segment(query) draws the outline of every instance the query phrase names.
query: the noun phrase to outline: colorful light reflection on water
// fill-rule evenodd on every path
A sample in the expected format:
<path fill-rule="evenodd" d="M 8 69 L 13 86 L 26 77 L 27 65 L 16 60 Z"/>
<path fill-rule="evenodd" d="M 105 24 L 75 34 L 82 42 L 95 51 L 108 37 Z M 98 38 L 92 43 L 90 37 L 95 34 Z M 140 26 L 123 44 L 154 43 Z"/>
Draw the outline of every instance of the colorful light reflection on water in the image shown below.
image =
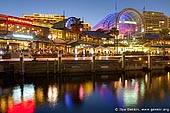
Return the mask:
<path fill-rule="evenodd" d="M 152 108 L 150 107 L 157 108 L 164 108 L 168 110 L 170 105 L 169 103 L 170 99 L 170 81 L 169 72 L 165 72 L 157 74 L 146 73 L 141 73 L 140 77 L 127 77 L 125 78 L 121 76 L 112 76 L 107 78 L 103 78 L 97 75 L 95 81 L 84 78 L 76 81 L 70 79 L 70 81 L 65 81 L 61 84 L 61 88 L 56 80 L 48 80 L 44 79 L 30 80 L 29 81 L 25 80 L 24 84 L 18 84 L 18 83 L 11 85 L 3 83 L 1 87 L 0 98 L 0 112 L 5 113 L 57 113 L 55 112 L 62 113 L 112 113 L 115 111 L 115 108 Z"/>

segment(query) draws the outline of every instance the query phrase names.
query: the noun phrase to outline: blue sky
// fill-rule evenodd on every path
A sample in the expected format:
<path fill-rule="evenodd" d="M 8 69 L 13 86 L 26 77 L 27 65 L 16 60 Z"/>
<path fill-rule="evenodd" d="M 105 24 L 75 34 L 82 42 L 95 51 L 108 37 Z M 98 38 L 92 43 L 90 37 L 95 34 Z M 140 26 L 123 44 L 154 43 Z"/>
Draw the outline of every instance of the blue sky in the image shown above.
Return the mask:
<path fill-rule="evenodd" d="M 91 24 L 93 26 L 95 25 L 108 14 L 116 12 L 115 8 L 115 4 L 117 1 L 117 12 L 118 12 L 125 8 L 134 8 L 140 12 L 142 12 L 142 11 L 145 5 L 145 9 L 149 11 L 154 11 L 163 12 L 168 16 L 170 16 L 170 0 L 1 0 L 0 5 L 0 13 L 15 16 L 20 16 L 23 14 L 44 13 L 55 14 L 63 14 L 63 10 L 65 13 L 66 17 L 75 16 L 80 18 L 84 18 L 84 21 Z"/>

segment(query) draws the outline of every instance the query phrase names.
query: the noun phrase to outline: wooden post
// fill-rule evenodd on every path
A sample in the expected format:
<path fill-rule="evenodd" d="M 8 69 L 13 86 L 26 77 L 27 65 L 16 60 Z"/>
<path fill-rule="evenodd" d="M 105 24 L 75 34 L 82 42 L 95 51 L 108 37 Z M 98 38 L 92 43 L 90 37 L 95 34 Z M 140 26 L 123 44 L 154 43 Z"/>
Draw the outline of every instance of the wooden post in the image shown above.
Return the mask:
<path fill-rule="evenodd" d="M 56 74 L 56 58 L 54 61 L 54 74 Z"/>
<path fill-rule="evenodd" d="M 92 57 L 91 70 L 93 72 L 95 72 L 95 55 L 92 56 Z"/>
<path fill-rule="evenodd" d="M 122 71 L 125 71 L 125 53 L 122 53 Z"/>
<path fill-rule="evenodd" d="M 61 67 L 62 59 L 61 61 L 62 55 L 60 53 L 58 56 L 58 63 L 57 70 L 60 74 L 61 72 Z"/>
<path fill-rule="evenodd" d="M 152 56 L 148 55 L 148 70 L 151 70 L 152 66 L 151 68 L 151 57 Z"/>
<path fill-rule="evenodd" d="M 49 63 L 48 58 L 46 63 L 48 64 L 46 64 L 47 70 L 47 76 L 49 73 Z"/>
<path fill-rule="evenodd" d="M 58 54 L 58 58 L 57 71 L 59 75 L 58 78 L 59 92 L 61 90 L 62 78 L 62 66 L 61 68 L 62 60 L 62 55 L 60 54 Z"/>
<path fill-rule="evenodd" d="M 54 61 L 54 79 L 56 79 L 56 58 Z"/>
<path fill-rule="evenodd" d="M 24 75 L 24 58 L 22 54 L 21 53 L 20 59 L 21 69 L 20 73 L 21 71 L 21 75 Z"/>

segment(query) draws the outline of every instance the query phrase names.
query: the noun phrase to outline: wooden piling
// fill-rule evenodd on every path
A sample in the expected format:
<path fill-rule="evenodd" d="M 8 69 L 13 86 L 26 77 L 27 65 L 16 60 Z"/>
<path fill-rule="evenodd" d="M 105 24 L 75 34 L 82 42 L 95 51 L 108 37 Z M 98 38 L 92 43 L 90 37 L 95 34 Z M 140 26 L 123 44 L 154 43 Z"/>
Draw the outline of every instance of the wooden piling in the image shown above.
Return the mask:
<path fill-rule="evenodd" d="M 47 76 L 49 73 L 49 63 L 48 58 L 46 63 L 48 64 L 46 64 L 47 70 L 46 68 L 47 72 Z"/>
<path fill-rule="evenodd" d="M 148 70 L 152 70 L 152 69 L 151 62 L 152 64 L 151 60 L 151 57 L 152 56 L 148 55 Z"/>
<path fill-rule="evenodd" d="M 20 67 L 21 70 L 20 73 L 22 75 L 24 75 L 25 70 L 24 69 L 24 58 L 22 54 L 21 53 L 20 60 L 21 69 Z"/>
<path fill-rule="evenodd" d="M 95 72 L 95 55 L 92 56 L 92 57 L 91 70 L 93 72 Z"/>
<path fill-rule="evenodd" d="M 57 66 L 56 60 L 55 58 L 54 63 L 54 79 L 56 79 L 56 66 L 57 68 L 56 64 Z"/>
<path fill-rule="evenodd" d="M 58 55 L 58 59 L 57 72 L 60 73 L 61 73 L 62 70 L 61 69 L 62 57 L 62 55 L 60 54 Z"/>
<path fill-rule="evenodd" d="M 125 71 L 125 53 L 122 53 L 122 71 Z"/>

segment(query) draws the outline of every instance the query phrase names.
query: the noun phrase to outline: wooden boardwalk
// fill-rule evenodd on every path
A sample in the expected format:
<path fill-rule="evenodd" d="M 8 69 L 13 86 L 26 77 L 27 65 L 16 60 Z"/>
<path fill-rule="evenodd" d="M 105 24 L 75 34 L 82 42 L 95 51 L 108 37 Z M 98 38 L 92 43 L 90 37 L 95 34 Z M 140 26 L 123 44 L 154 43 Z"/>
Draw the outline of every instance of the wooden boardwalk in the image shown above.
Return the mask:
<path fill-rule="evenodd" d="M 90 57 L 75 57 L 61 58 L 63 57 L 55 58 L 36 58 L 36 61 L 32 58 L 23 58 L 23 61 L 21 58 L 9 59 L 1 59 L 0 62 L 0 72 L 3 72 L 17 74 L 41 74 L 41 73 L 45 74 L 54 73 L 52 74 L 59 73 L 65 73 L 94 72 L 106 72 L 113 71 L 117 72 L 119 71 L 140 70 L 144 70 L 142 69 L 148 70 L 167 69 L 170 67 L 170 60 L 166 60 L 161 56 L 157 56 L 137 55 L 131 55 L 127 56 L 110 56 Z"/>

